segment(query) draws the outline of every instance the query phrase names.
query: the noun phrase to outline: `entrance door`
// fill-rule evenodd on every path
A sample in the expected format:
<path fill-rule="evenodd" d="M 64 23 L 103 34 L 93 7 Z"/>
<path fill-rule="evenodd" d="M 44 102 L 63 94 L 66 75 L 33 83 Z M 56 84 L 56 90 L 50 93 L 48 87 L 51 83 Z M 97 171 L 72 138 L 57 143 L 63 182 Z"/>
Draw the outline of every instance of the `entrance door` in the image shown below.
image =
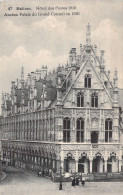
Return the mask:
<path fill-rule="evenodd" d="M 111 164 L 107 164 L 107 172 L 112 172 L 112 165 Z"/>
<path fill-rule="evenodd" d="M 92 168 L 93 172 L 98 172 L 98 158 L 94 159 L 93 160 L 93 167 Z"/>
<path fill-rule="evenodd" d="M 91 135 L 91 143 L 98 143 L 98 133 L 96 132 L 92 132 Z"/>
<path fill-rule="evenodd" d="M 64 171 L 69 172 L 69 159 L 64 160 L 66 161 L 65 165 L 66 163 L 66 170 Z"/>
<path fill-rule="evenodd" d="M 84 173 L 84 165 L 82 164 L 78 164 L 78 172 L 80 173 Z"/>

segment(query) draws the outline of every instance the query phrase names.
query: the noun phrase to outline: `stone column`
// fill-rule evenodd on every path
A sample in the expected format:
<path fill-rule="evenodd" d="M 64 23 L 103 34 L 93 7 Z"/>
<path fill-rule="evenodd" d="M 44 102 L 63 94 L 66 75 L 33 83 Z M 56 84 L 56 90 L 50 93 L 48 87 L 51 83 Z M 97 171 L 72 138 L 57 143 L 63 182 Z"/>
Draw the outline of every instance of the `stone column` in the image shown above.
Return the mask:
<path fill-rule="evenodd" d="M 92 173 L 92 158 L 90 161 L 90 173 Z"/>
<path fill-rule="evenodd" d="M 121 172 L 121 170 L 122 160 L 119 159 L 119 166 L 118 171 Z"/>
<path fill-rule="evenodd" d="M 122 159 L 122 145 L 120 145 L 119 160 L 118 169 L 119 172 L 121 172 Z"/>
<path fill-rule="evenodd" d="M 61 160 L 61 171 L 63 174 L 64 170 L 64 160 Z"/>
<path fill-rule="evenodd" d="M 88 172 L 88 161 L 89 160 L 85 159 L 84 172 L 86 175 Z"/>
<path fill-rule="evenodd" d="M 104 172 L 107 173 L 107 159 L 105 159 L 104 162 Z"/>
<path fill-rule="evenodd" d="M 100 173 L 103 173 L 103 159 L 100 159 Z"/>
<path fill-rule="evenodd" d="M 76 160 L 75 162 L 76 170 L 75 168 L 77 174 L 78 172 L 78 160 Z"/>

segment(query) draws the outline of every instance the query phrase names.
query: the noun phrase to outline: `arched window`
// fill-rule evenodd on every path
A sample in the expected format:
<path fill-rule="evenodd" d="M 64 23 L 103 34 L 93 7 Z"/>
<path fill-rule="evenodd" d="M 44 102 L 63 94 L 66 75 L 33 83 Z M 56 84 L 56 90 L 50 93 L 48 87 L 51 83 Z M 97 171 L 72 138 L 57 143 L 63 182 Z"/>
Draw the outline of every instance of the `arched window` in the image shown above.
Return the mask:
<path fill-rule="evenodd" d="M 91 88 L 91 75 L 87 74 L 86 76 L 85 74 L 85 88 Z"/>
<path fill-rule="evenodd" d="M 98 107 L 98 97 L 97 93 L 93 93 L 91 96 L 91 106 L 94 107 Z"/>
<path fill-rule="evenodd" d="M 63 124 L 63 142 L 70 142 L 70 120 L 67 116 L 65 119 L 64 117 Z"/>
<path fill-rule="evenodd" d="M 83 107 L 84 105 L 84 97 L 83 93 L 79 92 L 77 95 L 77 107 Z"/>
<path fill-rule="evenodd" d="M 82 118 L 78 118 L 77 121 L 76 127 L 77 125 L 76 138 L 77 142 L 84 142 L 84 119 Z"/>
<path fill-rule="evenodd" d="M 112 119 L 109 118 L 105 120 L 105 142 L 112 142 Z"/>

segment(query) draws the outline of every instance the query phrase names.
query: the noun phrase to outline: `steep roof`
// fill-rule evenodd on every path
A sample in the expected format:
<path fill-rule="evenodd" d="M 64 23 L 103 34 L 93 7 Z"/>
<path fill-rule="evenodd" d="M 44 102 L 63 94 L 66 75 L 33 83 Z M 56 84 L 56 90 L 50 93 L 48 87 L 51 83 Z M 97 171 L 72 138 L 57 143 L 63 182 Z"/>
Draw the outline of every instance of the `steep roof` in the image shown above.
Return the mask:
<path fill-rule="evenodd" d="M 28 90 L 26 89 L 18 89 L 16 90 L 17 98 L 17 106 L 20 107 L 21 102 L 22 98 L 22 94 L 23 94 L 24 100 L 24 106 L 27 106 L 28 104 Z"/>
<path fill-rule="evenodd" d="M 11 100 L 7 100 L 6 102 L 7 106 L 7 110 L 10 111 L 11 110 L 11 106 L 12 104 Z"/>
<path fill-rule="evenodd" d="M 40 80 L 42 81 L 36 81 L 35 86 L 37 90 L 37 97 L 38 101 L 41 101 L 41 95 L 43 91 L 43 82 L 47 82 L 45 83 L 46 85 L 46 95 L 47 95 L 46 99 L 51 101 L 55 98 L 56 94 L 56 87 L 55 87 L 51 84 L 53 83 L 46 80 L 47 81 Z"/>

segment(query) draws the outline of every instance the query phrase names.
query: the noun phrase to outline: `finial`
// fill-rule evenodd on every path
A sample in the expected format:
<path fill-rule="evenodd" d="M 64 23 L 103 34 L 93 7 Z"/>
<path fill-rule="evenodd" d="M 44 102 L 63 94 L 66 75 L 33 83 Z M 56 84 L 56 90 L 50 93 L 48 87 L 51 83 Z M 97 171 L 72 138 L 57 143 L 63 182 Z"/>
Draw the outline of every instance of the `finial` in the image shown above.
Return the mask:
<path fill-rule="evenodd" d="M 118 72 L 116 68 L 115 67 L 114 75 L 114 79 L 113 77 L 114 83 L 114 87 L 117 87 L 118 85 L 118 79 L 117 72 Z"/>
<path fill-rule="evenodd" d="M 108 70 L 108 77 L 110 80 L 110 70 Z"/>
<path fill-rule="evenodd" d="M 90 27 L 89 22 L 88 24 L 86 34 L 86 42 L 87 46 L 90 46 L 91 42 L 90 36 L 91 34 L 90 30 L 91 26 Z"/>
<path fill-rule="evenodd" d="M 24 67 L 22 65 L 21 72 L 21 80 L 24 80 Z"/>
<path fill-rule="evenodd" d="M 96 55 L 97 52 L 97 45 L 94 45 L 94 49 Z"/>
<path fill-rule="evenodd" d="M 115 79 L 118 80 L 117 72 L 118 74 L 118 72 L 116 68 L 115 69 Z"/>
<path fill-rule="evenodd" d="M 103 50 L 99 51 L 101 52 L 100 60 L 102 65 L 104 65 L 105 61 L 104 59 L 104 55 L 105 51 Z"/>

